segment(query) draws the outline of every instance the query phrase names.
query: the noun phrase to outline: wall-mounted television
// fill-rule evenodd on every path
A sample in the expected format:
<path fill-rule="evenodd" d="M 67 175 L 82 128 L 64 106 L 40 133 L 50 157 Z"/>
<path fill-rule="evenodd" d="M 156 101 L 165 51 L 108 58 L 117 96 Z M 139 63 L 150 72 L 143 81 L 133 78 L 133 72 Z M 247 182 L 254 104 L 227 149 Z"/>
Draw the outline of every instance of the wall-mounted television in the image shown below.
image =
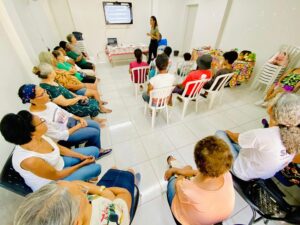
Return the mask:
<path fill-rule="evenodd" d="M 130 2 L 112 2 L 104 1 L 103 3 L 103 7 L 106 24 L 108 25 L 133 24 L 132 9 L 132 3 Z"/>

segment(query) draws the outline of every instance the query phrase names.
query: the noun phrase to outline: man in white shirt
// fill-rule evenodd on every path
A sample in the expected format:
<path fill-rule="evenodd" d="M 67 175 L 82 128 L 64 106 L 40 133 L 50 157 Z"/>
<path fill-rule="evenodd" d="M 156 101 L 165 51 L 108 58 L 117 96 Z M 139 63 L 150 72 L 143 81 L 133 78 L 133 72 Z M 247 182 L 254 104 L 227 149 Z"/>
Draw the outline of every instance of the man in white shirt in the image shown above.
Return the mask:
<path fill-rule="evenodd" d="M 156 65 L 159 71 L 159 74 L 150 79 L 147 92 L 142 95 L 143 98 L 145 102 L 149 102 L 150 98 L 149 96 L 151 90 L 162 88 L 169 87 L 173 86 L 175 82 L 175 77 L 173 74 L 169 74 L 167 70 L 168 67 L 168 63 L 169 59 L 167 55 L 163 53 L 163 54 L 157 56 L 156 61 Z"/>

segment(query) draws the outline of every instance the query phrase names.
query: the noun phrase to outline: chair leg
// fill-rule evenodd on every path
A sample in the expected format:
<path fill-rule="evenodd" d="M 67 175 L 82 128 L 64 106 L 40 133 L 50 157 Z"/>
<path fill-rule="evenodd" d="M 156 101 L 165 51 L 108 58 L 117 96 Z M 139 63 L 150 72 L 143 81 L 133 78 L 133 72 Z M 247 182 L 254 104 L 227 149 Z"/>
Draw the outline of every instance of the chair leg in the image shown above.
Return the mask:
<path fill-rule="evenodd" d="M 144 115 L 146 115 L 147 109 L 148 104 L 146 102 L 145 104 L 144 111 Z"/>
<path fill-rule="evenodd" d="M 155 122 L 156 113 L 156 109 L 152 109 L 152 128 L 154 128 Z"/>
<path fill-rule="evenodd" d="M 167 105 L 166 107 L 166 114 L 167 124 L 169 124 L 169 110 Z"/>
<path fill-rule="evenodd" d="M 138 97 L 138 86 L 139 85 L 135 84 L 135 94 L 136 100 Z"/>
<path fill-rule="evenodd" d="M 249 225 L 255 224 L 254 223 L 256 216 L 256 211 L 251 207 L 250 207 L 252 211 L 253 214 L 251 219 L 248 224 Z"/>
<path fill-rule="evenodd" d="M 209 109 L 211 109 L 215 99 L 216 95 L 215 93 L 210 93 L 211 96 L 210 97 L 208 108 Z"/>
<path fill-rule="evenodd" d="M 184 99 L 182 100 L 184 101 L 182 115 L 182 119 L 184 119 L 184 116 L 186 112 L 189 101 L 190 100 Z"/>

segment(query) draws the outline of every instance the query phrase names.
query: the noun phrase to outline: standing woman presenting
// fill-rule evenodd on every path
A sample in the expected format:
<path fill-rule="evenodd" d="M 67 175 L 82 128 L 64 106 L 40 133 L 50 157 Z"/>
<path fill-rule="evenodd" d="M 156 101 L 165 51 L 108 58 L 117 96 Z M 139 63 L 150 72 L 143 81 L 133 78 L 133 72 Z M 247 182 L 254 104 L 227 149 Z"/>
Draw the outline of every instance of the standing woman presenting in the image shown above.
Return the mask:
<path fill-rule="evenodd" d="M 151 29 L 150 33 L 147 33 L 147 37 L 148 35 L 151 39 L 149 47 L 148 58 L 148 63 L 149 65 L 152 59 L 152 55 L 152 53 L 154 57 L 153 58 L 156 58 L 157 54 L 158 43 L 159 37 L 159 33 L 157 20 L 155 16 L 151 16 L 150 21 Z"/>

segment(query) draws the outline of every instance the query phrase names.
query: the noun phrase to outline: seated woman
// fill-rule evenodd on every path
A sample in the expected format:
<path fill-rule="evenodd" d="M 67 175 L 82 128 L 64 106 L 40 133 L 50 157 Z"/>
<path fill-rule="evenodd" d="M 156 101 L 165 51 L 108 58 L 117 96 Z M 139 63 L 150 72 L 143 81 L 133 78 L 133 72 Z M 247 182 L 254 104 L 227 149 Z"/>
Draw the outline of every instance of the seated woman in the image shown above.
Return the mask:
<path fill-rule="evenodd" d="M 83 117 L 88 116 L 100 123 L 103 123 L 103 119 L 96 118 L 100 111 L 102 113 L 107 113 L 112 111 L 107 109 L 102 105 L 95 99 L 86 97 L 86 96 L 77 95 L 68 90 L 62 86 L 55 82 L 56 73 L 51 65 L 43 63 L 36 67 L 35 67 L 33 72 L 40 78 L 42 79 L 40 86 L 47 91 L 51 98 L 53 102 L 67 110 L 69 112 L 77 116 Z"/>
<path fill-rule="evenodd" d="M 136 61 L 131 62 L 129 66 L 129 73 L 131 76 L 131 80 L 135 83 L 143 83 L 146 81 L 143 79 L 142 78 L 139 82 L 138 79 L 138 71 L 135 71 L 134 77 L 133 78 L 131 73 L 132 69 L 139 67 L 144 67 L 148 66 L 148 63 L 142 61 L 142 55 L 143 57 L 141 49 L 135 49 L 134 53 L 136 60 Z M 145 78 L 147 79 L 147 75 Z"/>
<path fill-rule="evenodd" d="M 93 83 L 94 84 L 88 83 L 83 83 L 80 81 L 75 77 L 73 72 L 71 72 L 59 69 L 56 67 L 57 63 L 57 62 L 54 56 L 49 52 L 40 52 L 39 57 L 40 63 L 46 63 L 52 65 L 54 69 L 56 74 L 55 79 L 55 81 L 64 87 L 74 92 L 79 95 L 85 95 L 85 96 L 94 98 L 99 102 L 99 106 L 101 110 L 101 112 L 106 113 L 110 113 L 111 111 L 110 109 L 106 109 L 103 105 L 108 103 L 101 100 L 100 95 L 98 91 L 97 82 Z"/>
<path fill-rule="evenodd" d="M 269 88 L 262 104 L 262 106 L 267 106 L 268 102 L 273 99 L 279 94 L 282 93 L 296 93 L 300 88 L 300 68 L 296 68 L 288 70 L 286 73 L 285 73 L 279 78 L 278 82 L 276 82 Z"/>
<path fill-rule="evenodd" d="M 75 75 L 76 78 L 83 83 L 94 83 L 95 85 L 94 89 L 97 89 L 97 84 L 98 82 L 95 76 L 90 76 L 83 73 L 78 72 L 75 66 L 71 64 L 66 61 L 64 55 L 58 50 L 54 50 L 52 53 L 56 60 L 56 67 L 59 69 L 63 70 L 68 71 Z"/>
<path fill-rule="evenodd" d="M 27 196 L 19 207 L 15 216 L 14 225 L 32 225 L 33 221 L 35 225 L 48 225 L 52 224 L 71 225 L 79 224 L 86 225 L 129 225 L 133 217 L 133 209 L 132 205 L 136 204 L 133 199 L 135 178 L 133 170 L 123 171 L 115 169 L 110 169 L 102 178 L 97 185 L 80 181 L 71 181 L 73 182 L 63 181 L 53 182 L 45 186 L 39 190 Z"/>
<path fill-rule="evenodd" d="M 65 47 L 65 52 L 66 50 L 67 56 L 68 56 L 74 60 L 76 64 L 77 65 L 82 69 L 91 69 L 95 71 L 95 65 L 90 62 L 88 62 L 83 54 L 75 50 L 77 49 L 72 45 L 68 43 L 67 43 Z"/>
<path fill-rule="evenodd" d="M 182 168 L 175 167 L 175 158 L 171 157 L 168 157 L 168 163 L 171 168 L 165 172 L 165 179 L 168 180 L 167 196 L 169 204 L 176 219 L 183 225 L 199 225 L 214 224 L 222 221 L 228 218 L 233 211 L 235 199 L 235 195 L 232 178 L 229 170 L 231 167 L 233 161 L 233 157 L 227 144 L 222 140 L 214 136 L 210 136 L 201 140 L 196 144 L 194 152 L 194 157 L 198 170 L 193 170 L 191 166 L 187 166 Z"/>
<path fill-rule="evenodd" d="M 270 127 L 268 128 L 255 129 L 240 134 L 229 131 L 217 131 L 216 135 L 224 140 L 229 145 L 235 160 L 233 167 L 233 172 L 241 179 L 246 181 L 258 178 L 267 179 L 274 176 L 279 171 L 286 167 L 291 162 L 300 163 L 300 154 L 296 155 L 300 149 L 300 97 L 294 94 L 283 94 L 271 108 L 268 112 L 270 115 Z"/>
<path fill-rule="evenodd" d="M 186 77 L 182 83 L 177 85 L 173 91 L 173 93 L 182 94 L 183 94 L 185 87 L 186 86 L 188 82 L 195 81 L 202 79 L 210 79 L 211 77 L 211 65 L 212 59 L 211 55 L 206 54 L 199 57 L 198 58 L 196 61 L 197 65 L 197 70 L 193 71 L 190 72 Z M 194 86 L 193 84 L 192 86 L 190 86 L 186 93 L 188 97 L 190 95 L 193 90 Z"/>
<path fill-rule="evenodd" d="M 84 54 L 82 55 L 88 59 L 89 57 L 87 53 L 87 52 L 81 50 L 84 50 L 84 46 L 82 44 L 80 45 L 76 38 L 74 34 L 69 34 L 69 36 L 68 34 L 66 38 L 68 42 L 68 43 L 74 47 L 74 51 L 78 54 Z"/>
<path fill-rule="evenodd" d="M 96 147 L 92 147 L 78 148 L 73 151 L 56 143 L 49 138 L 44 136 L 47 130 L 47 127 L 44 120 L 38 117 L 33 115 L 29 112 L 24 110 L 16 114 L 11 113 L 4 116 L 0 124 L 0 129 L 5 140 L 16 145 L 16 146 L 13 152 L 12 163 L 14 168 L 24 179 L 26 184 L 34 191 L 35 191 L 54 180 L 69 180 L 67 181 L 78 180 L 89 181 L 97 178 L 101 171 L 100 165 L 95 163 L 95 158 L 99 158 L 99 149 Z"/>
<path fill-rule="evenodd" d="M 206 90 L 209 90 L 213 84 L 217 77 L 225 74 L 232 73 L 233 71 L 232 65 L 238 57 L 238 53 L 235 51 L 228 51 L 230 52 L 226 52 L 223 54 L 224 60 L 222 64 L 222 68 L 219 70 L 217 72 L 212 78 L 210 81 L 205 84 L 203 88 Z M 201 94 L 202 97 L 206 98 L 208 94 L 208 92 L 203 93 L 205 94 Z M 223 81 L 221 80 L 219 80 L 219 83 Z M 218 84 L 217 85 L 218 87 Z"/>
<path fill-rule="evenodd" d="M 46 136 L 58 141 L 62 145 L 66 147 L 71 147 L 86 142 L 85 146 L 94 146 L 100 149 L 100 158 L 108 154 L 113 150 L 109 149 L 101 149 L 101 143 L 100 128 L 98 123 L 92 120 L 86 120 L 70 113 L 61 108 L 56 104 L 51 102 L 49 96 L 46 91 L 40 87 L 33 84 L 22 85 L 19 89 L 18 94 L 24 104 L 27 103 L 31 103 L 29 110 L 32 114 L 44 119 L 46 123 L 48 128 L 46 134 Z"/>

